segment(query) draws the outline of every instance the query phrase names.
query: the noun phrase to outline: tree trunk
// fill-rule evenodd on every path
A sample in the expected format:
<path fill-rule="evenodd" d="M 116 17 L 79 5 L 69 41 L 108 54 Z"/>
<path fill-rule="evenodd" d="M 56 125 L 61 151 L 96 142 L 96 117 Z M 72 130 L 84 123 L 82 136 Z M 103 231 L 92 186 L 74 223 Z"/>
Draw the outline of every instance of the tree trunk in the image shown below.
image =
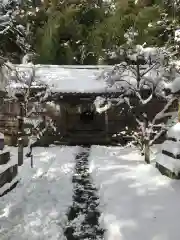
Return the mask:
<path fill-rule="evenodd" d="M 145 140 L 144 145 L 144 150 L 145 162 L 148 164 L 150 164 L 150 150 L 149 141 L 147 140 Z"/>
<path fill-rule="evenodd" d="M 137 89 L 139 90 L 141 78 L 140 71 L 140 66 L 139 59 L 137 56 Z"/>
<path fill-rule="evenodd" d="M 24 133 L 24 108 L 25 110 L 24 106 L 24 102 L 23 104 L 24 97 L 23 95 L 19 95 L 19 104 L 20 110 L 19 114 L 18 118 L 19 116 L 18 122 L 19 120 L 18 126 L 19 124 L 18 129 L 18 166 L 21 166 L 23 163 L 23 155 L 24 143 L 23 139 Z"/>

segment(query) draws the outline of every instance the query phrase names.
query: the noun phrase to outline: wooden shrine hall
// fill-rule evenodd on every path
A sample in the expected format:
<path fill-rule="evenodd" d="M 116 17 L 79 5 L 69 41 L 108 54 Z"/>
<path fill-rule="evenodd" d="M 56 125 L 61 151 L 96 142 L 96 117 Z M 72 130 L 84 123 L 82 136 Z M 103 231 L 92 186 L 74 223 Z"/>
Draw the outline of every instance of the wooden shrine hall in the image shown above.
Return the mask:
<path fill-rule="evenodd" d="M 40 121 L 46 117 L 52 118 L 57 127 L 57 132 L 52 137 L 50 131 L 46 137 L 46 142 L 50 144 L 56 141 L 60 144 L 111 144 L 114 142 L 119 141 L 117 134 L 124 129 L 127 124 L 130 129 L 134 127 L 134 124 L 132 116 L 128 116 L 128 111 L 121 111 L 124 107 L 122 103 L 120 106 L 112 106 L 102 111 L 97 111 L 95 101 L 99 98 L 104 99 L 105 103 L 102 103 L 102 110 L 107 104 L 106 99 L 117 99 L 120 93 L 118 89 L 113 89 L 109 87 L 104 79 L 100 77 L 103 71 L 108 71 L 112 69 L 112 66 L 66 66 L 44 65 L 14 65 L 16 74 L 12 71 L 5 80 L 7 83 L 6 91 L 13 96 L 13 92 L 23 88 L 26 83 L 32 79 L 32 71 L 34 74 L 33 78 L 33 83 L 31 87 L 31 92 L 39 92 L 46 87 L 51 91 L 46 102 L 39 104 L 39 109 L 36 108 L 35 112 L 25 122 L 25 126 L 27 121 L 29 126 L 32 121 Z M 1 113 L 2 118 L 0 120 L 0 129 L 13 128 L 12 134 L 17 135 L 17 125 L 16 123 L 19 110 L 17 101 L 6 102 Z M 56 112 L 50 106 L 49 102 L 54 102 L 58 110 Z M 2 123 L 8 123 L 7 118 L 11 119 L 11 125 L 4 127 Z M 29 102 L 29 107 L 33 106 L 34 102 Z M 17 75 L 20 81 L 20 83 L 15 79 Z M 150 106 L 151 110 L 154 107 Z"/>

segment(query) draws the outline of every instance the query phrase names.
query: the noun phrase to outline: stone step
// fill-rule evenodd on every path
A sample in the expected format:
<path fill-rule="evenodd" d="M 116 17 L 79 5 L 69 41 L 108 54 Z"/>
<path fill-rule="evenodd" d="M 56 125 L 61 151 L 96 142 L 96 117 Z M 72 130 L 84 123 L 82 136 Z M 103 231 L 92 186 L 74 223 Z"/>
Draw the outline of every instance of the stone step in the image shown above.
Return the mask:
<path fill-rule="evenodd" d="M 102 144 L 102 143 L 106 144 L 111 141 L 109 140 L 111 139 L 107 139 L 104 135 L 104 137 L 95 137 L 87 138 L 89 137 L 84 138 L 80 137 L 82 138 L 71 138 L 73 137 L 69 138 L 64 138 L 59 142 L 63 142 L 69 144 L 78 144 L 76 145 L 88 143 L 89 144 Z"/>

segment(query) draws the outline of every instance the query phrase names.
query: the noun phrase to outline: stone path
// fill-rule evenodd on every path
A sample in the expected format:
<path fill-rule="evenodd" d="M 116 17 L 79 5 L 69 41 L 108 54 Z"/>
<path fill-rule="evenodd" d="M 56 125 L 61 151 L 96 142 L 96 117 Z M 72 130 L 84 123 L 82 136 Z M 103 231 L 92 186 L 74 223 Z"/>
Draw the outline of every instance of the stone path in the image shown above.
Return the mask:
<path fill-rule="evenodd" d="M 72 179 L 73 185 L 73 203 L 69 210 L 67 214 L 68 218 L 68 223 L 64 231 L 64 235 L 66 236 L 67 240 L 74 240 L 87 239 L 92 240 L 103 239 L 104 233 L 104 229 L 100 228 L 99 221 L 100 213 L 98 209 L 99 202 L 99 198 L 97 195 L 97 190 L 92 181 L 89 171 L 88 158 L 90 150 L 90 147 L 82 147 L 82 151 L 76 156 L 76 164 L 74 174 Z"/>

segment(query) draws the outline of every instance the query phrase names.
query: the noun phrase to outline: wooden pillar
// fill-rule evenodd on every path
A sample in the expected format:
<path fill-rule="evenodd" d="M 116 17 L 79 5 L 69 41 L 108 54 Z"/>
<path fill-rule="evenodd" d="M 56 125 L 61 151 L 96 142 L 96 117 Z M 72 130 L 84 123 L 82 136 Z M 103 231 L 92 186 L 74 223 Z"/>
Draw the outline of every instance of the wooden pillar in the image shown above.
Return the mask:
<path fill-rule="evenodd" d="M 62 125 L 63 131 L 63 135 L 66 135 L 67 133 L 67 110 L 65 105 L 64 104 L 62 109 L 63 109 L 62 117 L 64 118 L 60 121 L 63 121 L 63 127 Z"/>
<path fill-rule="evenodd" d="M 69 114 L 71 114 L 70 110 L 70 106 L 68 103 L 66 106 L 66 129 L 69 134 L 69 129 L 71 129 L 71 115 Z"/>

